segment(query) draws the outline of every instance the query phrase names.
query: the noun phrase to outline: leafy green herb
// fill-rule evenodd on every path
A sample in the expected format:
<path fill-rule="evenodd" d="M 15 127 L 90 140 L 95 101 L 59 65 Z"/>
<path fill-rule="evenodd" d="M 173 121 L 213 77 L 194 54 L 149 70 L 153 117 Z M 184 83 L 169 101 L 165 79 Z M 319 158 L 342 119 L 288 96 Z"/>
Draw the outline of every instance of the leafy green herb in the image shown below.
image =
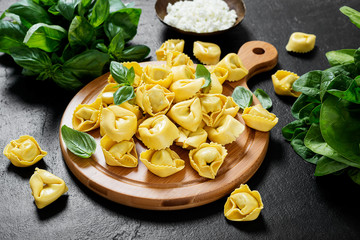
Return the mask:
<path fill-rule="evenodd" d="M 251 91 L 246 88 L 242 86 L 237 86 L 234 90 L 232 96 L 232 97 L 241 109 L 244 109 L 248 107 L 252 104 L 253 99 L 253 95 Z"/>
<path fill-rule="evenodd" d="M 78 131 L 68 127 L 64 124 L 61 129 L 61 134 L 67 148 L 74 154 L 82 158 L 89 158 L 95 152 L 96 148 L 96 142 L 94 138 L 90 135 L 86 133 Z"/>
<path fill-rule="evenodd" d="M 360 12 L 356 11 L 356 10 L 351 8 L 347 6 L 344 6 L 340 8 L 340 10 L 344 15 L 348 16 L 353 24 L 355 24 L 359 29 L 360 27 Z"/>
<path fill-rule="evenodd" d="M 263 90 L 261 89 L 256 89 L 254 92 L 254 94 L 258 99 L 263 108 L 268 109 L 270 109 L 272 106 L 272 101 L 268 94 Z"/>
<path fill-rule="evenodd" d="M 120 63 L 113 61 L 112 61 L 110 65 L 110 72 L 112 76 L 117 83 L 119 83 L 118 87 L 120 87 L 114 94 L 114 102 L 116 105 L 120 105 L 122 103 L 132 99 L 135 97 L 134 89 L 132 85 L 134 83 L 135 73 L 133 66 L 129 69 L 124 66 Z"/>
<path fill-rule="evenodd" d="M 202 88 L 206 88 L 206 87 L 210 86 L 211 82 L 211 75 L 209 71 L 205 66 L 201 64 L 197 64 L 196 70 L 195 73 L 195 78 L 204 78 L 205 80 L 205 82 Z"/>
<path fill-rule="evenodd" d="M 342 49 L 340 50 L 327 52 L 326 55 L 327 58 L 331 66 L 344 65 L 344 64 L 353 63 L 354 61 L 354 55 L 355 49 Z"/>
<path fill-rule="evenodd" d="M 348 165 L 338 162 L 324 156 L 317 161 L 315 172 L 314 175 L 317 176 L 322 176 L 330 174 L 335 173 L 344 169 L 348 167 Z"/>
<path fill-rule="evenodd" d="M 123 104 L 122 103 L 132 99 L 135 97 L 134 88 L 131 86 L 121 86 L 114 94 L 114 103 L 117 105 Z"/>

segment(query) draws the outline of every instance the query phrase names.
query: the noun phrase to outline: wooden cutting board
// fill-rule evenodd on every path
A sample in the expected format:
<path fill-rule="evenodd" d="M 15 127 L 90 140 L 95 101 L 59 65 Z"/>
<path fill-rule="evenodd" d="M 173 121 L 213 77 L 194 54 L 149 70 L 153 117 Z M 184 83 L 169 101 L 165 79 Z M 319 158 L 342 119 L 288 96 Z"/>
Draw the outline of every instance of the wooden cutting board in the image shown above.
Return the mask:
<path fill-rule="evenodd" d="M 164 178 L 159 177 L 149 172 L 140 160 L 137 168 L 130 168 L 107 166 L 100 145 L 100 138 L 99 129 L 89 132 L 95 139 L 97 143 L 97 149 L 91 158 L 84 159 L 76 156 L 67 150 L 60 132 L 59 136 L 61 149 L 66 163 L 74 175 L 86 186 L 101 196 L 124 205 L 139 208 L 157 210 L 172 210 L 189 208 L 207 204 L 227 195 L 241 184 L 247 182 L 259 168 L 266 154 L 269 140 L 269 133 L 257 131 L 247 127 L 236 141 L 225 146 L 228 154 L 215 179 L 211 180 L 200 176 L 189 164 L 188 151 L 174 145 L 170 148 L 177 152 L 185 162 L 185 169 L 171 176 Z M 223 86 L 225 95 L 231 95 L 234 88 L 239 85 L 247 87 L 247 81 L 255 74 L 272 69 L 277 63 L 277 50 L 271 44 L 260 41 L 253 41 L 243 44 L 238 53 L 244 65 L 249 71 L 249 75 L 240 81 L 230 83 L 226 81 Z M 92 103 L 107 83 L 108 73 L 94 80 L 88 84 L 76 94 L 67 107 L 63 115 L 60 126 L 66 125 L 72 128 L 72 116 L 77 105 Z M 135 139 L 138 155 L 147 149 L 141 142 Z M 140 65 L 157 64 L 162 62 L 145 62 Z M 236 118 L 243 123 L 240 110 Z M 254 103 L 260 103 L 254 96 Z"/>

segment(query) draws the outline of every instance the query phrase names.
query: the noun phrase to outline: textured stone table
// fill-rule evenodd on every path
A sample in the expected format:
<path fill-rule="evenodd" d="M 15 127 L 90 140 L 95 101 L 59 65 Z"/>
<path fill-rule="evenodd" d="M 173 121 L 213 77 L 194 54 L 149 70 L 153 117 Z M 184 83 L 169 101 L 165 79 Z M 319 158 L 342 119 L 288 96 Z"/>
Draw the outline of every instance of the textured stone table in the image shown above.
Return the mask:
<path fill-rule="evenodd" d="M 325 55 L 327 51 L 338 49 L 359 47 L 360 31 L 337 9 L 344 4 L 360 10 L 360 0 L 339 1 L 327 0 L 318 1 L 312 0 L 299 1 L 295 0 L 245 0 L 247 11 L 244 21 L 234 30 L 221 36 L 202 38 L 183 36 L 166 28 L 157 18 L 154 9 L 155 0 L 149 1 L 135 1 L 136 6 L 143 9 L 137 35 L 131 43 L 146 44 L 151 48 L 151 56 L 149 60 L 156 60 L 155 51 L 163 41 L 172 38 L 183 38 L 186 42 L 185 52 L 192 57 L 192 42 L 196 40 L 210 41 L 219 44 L 224 54 L 237 51 L 242 44 L 251 40 L 260 40 L 270 42 L 279 50 L 279 65 L 271 71 L 254 77 L 249 83 L 250 89 L 262 88 L 271 96 L 274 105 L 272 110 L 279 118 L 279 123 L 271 132 L 271 138 L 268 152 L 261 167 L 248 183 L 251 188 L 259 190 L 262 195 L 265 208 L 258 219 L 252 222 L 230 222 L 223 217 L 223 208 L 226 198 L 201 207 L 186 210 L 161 212 L 136 209 L 114 203 L 99 196 L 82 185 L 69 170 L 63 160 L 59 145 L 58 134 L 60 119 L 65 108 L 75 92 L 67 92 L 48 82 L 41 82 L 21 75 L 21 70 L 8 55 L 0 54 L 0 150 L 10 141 L 26 134 L 34 136 L 48 153 L 44 159 L 34 166 L 27 168 L 19 168 L 12 166 L 5 156 L 0 156 L 0 239 L 221 239 L 358 239 L 360 235 L 360 209 L 359 204 L 360 188 L 347 177 L 330 176 L 326 177 L 313 177 L 314 166 L 303 161 L 283 138 L 280 129 L 292 119 L 290 108 L 294 98 L 280 97 L 273 92 L 271 76 L 278 69 L 290 70 L 300 75 L 311 70 L 329 68 Z M 69 188 L 68 192 L 54 203 L 42 210 L 38 210 L 34 204 L 28 182 L 36 166 L 43 168 L 64 179 Z M 290 34 L 295 31 L 300 31 L 317 34 L 316 48 L 311 53 L 303 55 L 288 54 L 284 49 Z M 0 0 L 0 14 L 16 0 Z"/>

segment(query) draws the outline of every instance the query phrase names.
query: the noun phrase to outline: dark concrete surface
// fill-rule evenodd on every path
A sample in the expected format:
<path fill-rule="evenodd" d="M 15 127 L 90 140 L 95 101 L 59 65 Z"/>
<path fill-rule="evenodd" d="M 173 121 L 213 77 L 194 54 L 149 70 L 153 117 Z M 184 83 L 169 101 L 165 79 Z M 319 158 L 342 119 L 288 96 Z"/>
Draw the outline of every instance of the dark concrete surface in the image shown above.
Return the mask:
<path fill-rule="evenodd" d="M 12 166 L 5 156 L 0 155 L 0 239 L 253 239 L 360 239 L 360 210 L 359 206 L 360 186 L 356 185 L 347 177 L 336 176 L 320 177 L 313 176 L 314 166 L 303 161 L 283 138 L 280 131 L 284 125 L 293 120 L 289 110 L 295 98 L 277 96 L 273 90 L 271 75 L 278 69 L 290 70 L 300 75 L 315 69 L 324 69 L 329 67 L 324 54 L 329 50 L 360 47 L 360 31 L 338 10 L 340 6 L 347 5 L 360 10 L 360 0 L 337 1 L 333 0 L 245 0 L 247 10 L 245 18 L 237 28 L 221 36 L 202 38 L 183 36 L 166 28 L 157 18 L 154 9 L 155 0 L 135 1 L 136 6 L 143 9 L 137 35 L 131 43 L 146 44 L 151 48 L 151 60 L 156 60 L 155 50 L 168 38 L 184 38 L 186 43 L 185 52 L 192 57 L 192 44 L 196 39 L 218 43 L 223 53 L 236 52 L 243 43 L 252 40 L 262 40 L 272 43 L 279 51 L 279 65 L 271 71 L 254 77 L 249 83 L 250 89 L 262 88 L 271 96 L 274 105 L 272 110 L 279 118 L 279 124 L 272 130 L 268 153 L 261 167 L 248 183 L 251 188 L 259 190 L 262 196 L 265 207 L 257 220 L 252 222 L 231 222 L 226 220 L 223 214 L 224 198 L 204 206 L 186 210 L 161 212 L 136 209 L 114 203 L 99 196 L 82 185 L 68 169 L 63 159 L 59 145 L 58 134 L 60 119 L 65 108 L 75 92 L 67 92 L 48 82 L 41 82 L 21 75 L 21 70 L 8 55 L 0 54 L 0 147 L 1 151 L 9 141 L 25 134 L 32 135 L 49 154 L 33 167 L 19 168 Z M 28 181 L 36 167 L 43 168 L 64 179 L 69 188 L 68 192 L 55 202 L 42 210 L 38 210 L 34 203 Z M 316 48 L 310 53 L 302 55 L 290 54 L 286 52 L 285 47 L 290 34 L 295 31 L 317 34 Z M 0 14 L 16 0 L 0 0 Z"/>

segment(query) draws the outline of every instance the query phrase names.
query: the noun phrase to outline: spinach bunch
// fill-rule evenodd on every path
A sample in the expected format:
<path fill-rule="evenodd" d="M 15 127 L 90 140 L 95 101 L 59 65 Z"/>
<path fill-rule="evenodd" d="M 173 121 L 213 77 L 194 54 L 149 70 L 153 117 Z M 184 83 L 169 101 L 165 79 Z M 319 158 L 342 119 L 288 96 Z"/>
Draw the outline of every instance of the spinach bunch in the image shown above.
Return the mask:
<path fill-rule="evenodd" d="M 141 61 L 149 54 L 150 50 L 146 45 L 126 45 L 136 35 L 141 9 L 134 8 L 132 3 L 126 5 L 120 0 L 21 0 L 8 8 L 2 15 L 0 19 L 0 51 L 11 55 L 15 62 L 23 68 L 22 73 L 27 76 L 37 76 L 37 80 L 51 79 L 61 87 L 68 89 L 75 89 L 83 85 L 83 81 L 88 81 L 102 74 L 105 64 L 107 67 L 111 60 L 120 61 L 127 61 L 132 60 Z"/>
<path fill-rule="evenodd" d="M 289 141 L 295 152 L 308 162 L 316 164 L 315 176 L 321 176 L 329 174 L 336 174 L 347 173 L 355 183 L 360 184 L 360 75 L 360 48 L 358 49 L 346 49 L 328 52 L 326 55 L 329 62 L 332 67 L 323 71 L 318 70 L 309 72 L 301 76 L 293 85 L 293 89 L 302 93 L 292 106 L 291 110 L 292 114 L 296 120 L 288 124 L 282 129 L 282 133 L 285 139 Z M 360 12 L 345 6 L 339 9 L 349 17 L 354 24 L 360 28 Z"/>

